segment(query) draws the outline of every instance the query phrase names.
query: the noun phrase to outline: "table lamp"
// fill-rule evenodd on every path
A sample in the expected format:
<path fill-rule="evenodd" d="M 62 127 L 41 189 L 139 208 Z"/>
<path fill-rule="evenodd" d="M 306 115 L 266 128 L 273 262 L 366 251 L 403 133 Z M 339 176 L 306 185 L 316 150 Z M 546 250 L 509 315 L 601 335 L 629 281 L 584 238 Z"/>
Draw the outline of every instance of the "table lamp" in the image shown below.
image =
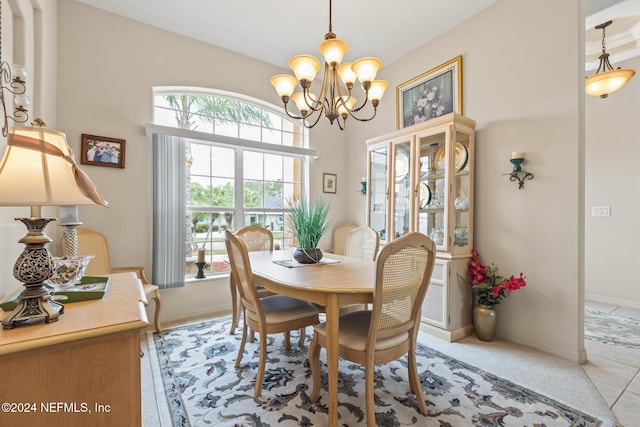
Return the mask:
<path fill-rule="evenodd" d="M 53 300 L 48 289 L 43 283 L 52 275 L 53 257 L 45 245 L 53 240 L 45 234 L 44 230 L 48 223 L 57 218 L 41 217 L 41 206 L 48 206 L 99 204 L 107 207 L 108 204 L 97 191 L 92 181 L 76 164 L 73 157 L 73 152 L 67 144 L 65 134 L 42 127 L 16 127 L 9 132 L 7 139 L 7 147 L 0 163 L 0 206 L 31 206 L 30 218 L 15 218 L 24 223 L 28 232 L 19 242 L 25 244 L 25 248 L 14 265 L 13 275 L 16 279 L 23 283 L 24 289 L 17 299 L 17 307 L 2 320 L 3 329 L 11 329 L 18 325 L 41 319 L 48 323 L 56 321 L 64 309 L 63 305 Z"/>

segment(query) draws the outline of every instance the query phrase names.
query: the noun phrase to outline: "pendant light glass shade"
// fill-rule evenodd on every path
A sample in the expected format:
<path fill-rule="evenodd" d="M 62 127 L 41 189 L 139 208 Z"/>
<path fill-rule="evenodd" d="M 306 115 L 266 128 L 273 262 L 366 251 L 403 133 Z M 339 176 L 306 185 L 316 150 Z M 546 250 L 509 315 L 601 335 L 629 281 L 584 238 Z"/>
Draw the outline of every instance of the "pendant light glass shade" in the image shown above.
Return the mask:
<path fill-rule="evenodd" d="M 612 24 L 611 20 L 594 27 L 602 30 L 602 52 L 599 58 L 599 66 L 594 75 L 585 78 L 585 93 L 592 96 L 598 96 L 602 98 L 606 98 L 610 94 L 621 88 L 629 79 L 635 75 L 635 71 L 630 69 L 614 69 L 609 60 L 609 55 L 606 51 L 605 42 L 605 28 Z"/>

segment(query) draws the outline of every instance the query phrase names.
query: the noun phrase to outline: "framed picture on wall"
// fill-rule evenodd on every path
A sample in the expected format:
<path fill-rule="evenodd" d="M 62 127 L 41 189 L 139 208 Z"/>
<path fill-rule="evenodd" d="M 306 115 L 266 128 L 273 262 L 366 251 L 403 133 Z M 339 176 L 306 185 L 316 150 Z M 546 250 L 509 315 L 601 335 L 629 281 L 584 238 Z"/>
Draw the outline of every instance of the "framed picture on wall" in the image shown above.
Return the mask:
<path fill-rule="evenodd" d="M 323 192 L 326 193 L 336 193 L 337 179 L 337 175 L 335 174 L 323 173 Z"/>
<path fill-rule="evenodd" d="M 125 140 L 108 137 L 98 136 L 86 134 L 82 134 L 81 155 L 81 164 L 100 166 L 123 168 L 125 167 Z"/>
<path fill-rule="evenodd" d="M 400 129 L 426 121 L 430 119 L 454 112 L 462 115 L 462 56 L 458 56 L 398 86 L 396 90 L 397 118 L 397 128 Z"/>

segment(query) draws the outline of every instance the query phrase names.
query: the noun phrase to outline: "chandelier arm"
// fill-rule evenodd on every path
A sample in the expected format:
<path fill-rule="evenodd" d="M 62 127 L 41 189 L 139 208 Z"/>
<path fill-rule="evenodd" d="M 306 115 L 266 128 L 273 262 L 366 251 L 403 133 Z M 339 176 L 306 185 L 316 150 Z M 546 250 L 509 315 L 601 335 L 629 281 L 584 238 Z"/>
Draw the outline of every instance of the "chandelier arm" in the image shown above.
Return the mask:
<path fill-rule="evenodd" d="M 285 113 L 290 117 L 297 120 L 306 118 L 304 117 L 306 116 L 299 116 L 291 114 L 288 109 L 288 103 L 283 102 Z"/>
<path fill-rule="evenodd" d="M 349 112 L 349 116 L 353 117 L 356 120 L 361 122 L 365 122 L 373 120 L 375 118 L 377 111 L 377 107 L 374 107 L 373 115 L 371 117 L 367 118 L 360 118 Z"/>
<path fill-rule="evenodd" d="M 359 107 L 349 110 L 347 110 L 351 113 L 355 113 L 361 110 L 367 104 L 368 98 L 368 90 L 366 90 L 365 93 L 365 98 L 363 102 Z M 352 117 L 354 117 L 353 114 Z"/>
<path fill-rule="evenodd" d="M 318 113 L 316 118 L 312 125 L 308 125 L 306 124 L 307 120 L 303 120 L 303 125 L 309 129 L 313 127 L 317 124 L 319 120 L 323 115 L 321 112 L 322 110 L 323 109 L 315 111 Z M 306 119 L 310 118 L 313 114 L 306 116 Z"/>

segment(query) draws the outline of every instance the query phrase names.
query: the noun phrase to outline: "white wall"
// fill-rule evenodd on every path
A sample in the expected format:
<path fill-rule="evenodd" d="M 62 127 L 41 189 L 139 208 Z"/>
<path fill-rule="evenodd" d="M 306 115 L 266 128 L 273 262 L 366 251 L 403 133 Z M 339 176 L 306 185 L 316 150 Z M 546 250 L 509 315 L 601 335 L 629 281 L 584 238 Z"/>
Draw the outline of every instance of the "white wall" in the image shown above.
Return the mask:
<path fill-rule="evenodd" d="M 640 208 L 640 180 L 635 162 L 640 158 L 640 146 L 637 129 L 637 122 L 640 115 L 640 78 L 637 74 L 623 88 L 604 99 L 597 97 L 585 97 L 586 129 L 586 178 L 585 289 L 587 299 L 591 300 L 640 308 L 640 299 L 635 261 L 637 239 L 640 234 L 640 223 L 637 219 Z M 623 62 L 613 63 L 614 67 L 630 68 L 640 72 L 640 56 Z M 590 210 L 594 207 L 607 206 L 611 208 L 611 217 L 593 217 Z"/>
<path fill-rule="evenodd" d="M 390 82 L 390 91 L 381 102 L 380 116 L 373 123 L 349 128 L 349 161 L 356 166 L 349 173 L 352 181 L 363 175 L 366 165 L 364 140 L 395 129 L 395 96 L 393 89 L 398 85 L 458 55 L 463 55 L 463 114 L 477 121 L 476 142 L 476 216 L 474 225 L 476 247 L 484 263 L 495 262 L 506 275 L 526 273 L 528 286 L 512 295 L 499 307 L 497 336 L 575 361 L 584 357 L 581 337 L 580 252 L 581 185 L 579 175 L 580 127 L 579 118 L 582 76 L 580 35 L 582 31 L 578 1 L 540 1 L 510 0 L 500 2 L 435 40 L 383 69 L 380 77 Z M 511 170 L 510 153 L 517 150 L 525 153 L 527 159 L 524 166 L 536 176 L 521 190 L 503 174 Z M 350 220 L 364 217 L 364 199 L 352 199 Z"/>

